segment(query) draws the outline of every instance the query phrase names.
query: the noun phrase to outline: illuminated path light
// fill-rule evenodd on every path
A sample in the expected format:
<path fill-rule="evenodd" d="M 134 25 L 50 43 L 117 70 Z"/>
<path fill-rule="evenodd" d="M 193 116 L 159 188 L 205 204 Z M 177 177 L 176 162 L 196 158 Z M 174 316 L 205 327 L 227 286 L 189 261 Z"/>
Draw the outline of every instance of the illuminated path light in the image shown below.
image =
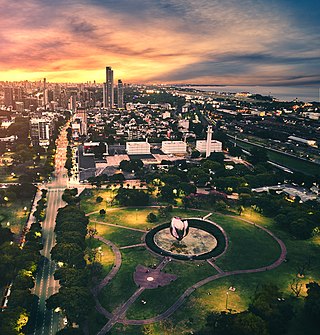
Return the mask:
<path fill-rule="evenodd" d="M 172 281 L 176 279 L 176 276 L 162 272 L 163 269 L 173 257 L 165 255 L 161 249 L 158 255 L 165 256 L 156 269 L 153 269 L 138 265 L 135 272 L 134 277 L 136 283 L 139 288 L 136 291 L 122 306 L 113 313 L 106 311 L 100 304 L 97 298 L 97 291 L 95 297 L 97 305 L 96 307 L 98 311 L 109 319 L 108 323 L 98 332 L 98 335 L 104 335 L 117 323 L 121 323 L 125 325 L 143 325 L 161 321 L 172 315 L 186 300 L 195 290 L 217 279 L 234 275 L 256 273 L 274 269 L 279 266 L 285 261 L 287 252 L 285 244 L 270 231 L 266 228 L 255 223 L 232 215 L 225 215 L 232 218 L 236 218 L 242 221 L 250 224 L 264 231 L 276 241 L 280 247 L 281 251 L 280 255 L 276 261 L 263 267 L 250 269 L 225 271 L 220 269 L 219 273 L 208 277 L 201 280 L 191 286 L 177 299 L 175 303 L 162 313 L 153 318 L 141 320 L 128 320 L 125 316 L 127 310 L 141 294 L 146 289 L 156 288 L 155 284 L 161 286 L 168 285 L 169 276 L 173 276 L 170 280 Z M 201 258 L 203 259 L 214 260 L 222 255 L 226 252 L 228 245 L 228 239 L 223 229 L 219 226 L 214 224 L 224 236 L 225 240 L 225 245 L 218 255 L 210 258 Z M 112 276 L 109 275 L 97 286 L 98 291 L 108 284 Z M 170 224 L 165 224 L 157 227 L 146 234 L 146 241 L 149 233 L 170 227 Z M 116 258 L 119 267 L 121 264 L 121 256 L 119 250 L 115 247 L 114 251 L 119 254 Z M 95 237 L 108 244 L 111 242 L 100 237 Z M 212 225 L 211 221 L 197 219 L 195 220 L 204 221 Z M 155 236 L 150 233 L 149 238 Z"/>

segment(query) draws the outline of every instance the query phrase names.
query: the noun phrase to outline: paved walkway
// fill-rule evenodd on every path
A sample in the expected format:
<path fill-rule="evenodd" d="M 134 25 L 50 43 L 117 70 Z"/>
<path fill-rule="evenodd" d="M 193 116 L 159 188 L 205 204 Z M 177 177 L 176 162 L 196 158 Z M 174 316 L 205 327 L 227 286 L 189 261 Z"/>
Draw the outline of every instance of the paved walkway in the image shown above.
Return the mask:
<path fill-rule="evenodd" d="M 216 269 L 220 273 L 208 277 L 196 283 L 190 287 L 179 297 L 177 301 L 164 312 L 155 317 L 143 320 L 129 320 L 124 317 L 129 307 L 132 305 L 145 289 L 144 287 L 140 287 L 131 297 L 112 314 L 106 311 L 100 304 L 97 298 L 99 291 L 110 282 L 121 266 L 121 254 L 118 248 L 111 242 L 101 237 L 95 237 L 104 243 L 110 246 L 115 253 L 115 259 L 116 258 L 114 267 L 98 286 L 94 289 L 94 295 L 97 304 L 96 309 L 102 314 L 106 316 L 109 320 L 97 335 L 104 335 L 118 322 L 127 325 L 141 325 L 148 324 L 160 321 L 172 315 L 186 300 L 195 290 L 217 279 L 230 276 L 252 273 L 257 273 L 271 270 L 279 266 L 285 260 L 287 252 L 285 244 L 270 231 L 266 228 L 255 223 L 237 216 L 226 215 L 230 217 L 239 219 L 256 227 L 263 230 L 275 240 L 279 244 L 281 251 L 279 258 L 271 264 L 263 267 L 251 269 L 227 271 L 225 272 L 216 265 L 213 260 L 208 260 L 208 263 Z M 160 271 L 168 264 L 169 259 L 165 257 L 156 269 Z M 207 218 L 213 214 L 211 213 L 204 217 Z M 120 228 L 121 226 L 114 225 Z"/>
<path fill-rule="evenodd" d="M 224 271 L 213 262 L 215 261 L 211 259 L 207 259 L 207 261 L 212 267 L 216 269 L 218 273 L 224 273 Z"/>
<path fill-rule="evenodd" d="M 287 252 L 286 248 L 284 243 L 279 239 L 270 231 L 266 228 L 245 219 L 240 218 L 237 216 L 228 215 L 231 217 L 237 218 L 247 223 L 254 225 L 258 228 L 263 230 L 272 237 L 274 238 L 279 245 L 281 250 L 281 253 L 278 259 L 273 263 L 264 267 L 257 268 L 253 269 L 241 270 L 237 270 L 222 272 L 212 276 L 210 276 L 196 283 L 187 289 L 178 299 L 178 300 L 163 313 L 155 317 L 149 319 L 141 320 L 133 320 L 123 319 L 118 321 L 122 323 L 128 325 L 142 325 L 157 322 L 162 320 L 168 317 L 174 313 L 186 300 L 195 290 L 210 282 L 224 277 L 243 274 L 263 272 L 269 270 L 271 270 L 279 266 L 285 260 Z"/>
<path fill-rule="evenodd" d="M 145 243 L 141 243 L 139 244 L 124 246 L 119 248 L 120 250 L 132 248 L 139 247 L 145 247 L 146 245 Z"/>
<path fill-rule="evenodd" d="M 210 217 L 213 213 L 210 213 L 208 214 L 201 219 L 205 220 Z"/>
<path fill-rule="evenodd" d="M 98 335 L 104 335 L 109 331 L 110 331 L 112 327 L 124 317 L 127 311 L 132 304 L 133 304 L 146 288 L 147 287 L 140 286 L 135 292 L 124 304 L 117 308 L 113 314 L 113 315 L 105 325 L 97 334 Z M 164 267 L 168 264 L 169 260 L 170 259 L 165 257 L 155 270 L 159 272 L 164 269 Z"/>
<path fill-rule="evenodd" d="M 119 250 L 116 245 L 111 242 L 112 241 L 107 240 L 100 236 L 96 236 L 94 237 L 109 246 L 110 246 L 115 255 L 115 259 L 113 267 L 107 276 L 94 288 L 93 292 L 97 295 L 101 290 L 104 287 L 113 279 L 119 270 L 122 262 L 122 259 L 121 254 Z"/>
<path fill-rule="evenodd" d="M 113 279 L 119 270 L 122 262 L 122 259 L 121 254 L 118 248 L 112 242 L 107 240 L 102 237 L 98 236 L 94 237 L 109 246 L 110 246 L 115 255 L 115 259 L 114 264 L 111 270 L 108 274 L 97 286 L 92 289 L 92 293 L 96 303 L 96 308 L 99 313 L 103 315 L 108 319 L 112 319 L 113 315 L 103 307 L 100 303 L 98 299 L 98 295 L 101 290 Z"/>

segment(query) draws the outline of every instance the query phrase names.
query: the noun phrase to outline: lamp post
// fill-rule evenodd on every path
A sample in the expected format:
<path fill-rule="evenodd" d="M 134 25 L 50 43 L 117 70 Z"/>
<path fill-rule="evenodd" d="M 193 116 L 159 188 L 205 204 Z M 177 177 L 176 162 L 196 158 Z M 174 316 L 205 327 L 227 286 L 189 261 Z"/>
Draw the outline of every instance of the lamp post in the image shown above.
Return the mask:
<path fill-rule="evenodd" d="M 225 309 L 228 310 L 228 301 L 229 293 L 227 290 L 226 295 L 226 304 Z"/>

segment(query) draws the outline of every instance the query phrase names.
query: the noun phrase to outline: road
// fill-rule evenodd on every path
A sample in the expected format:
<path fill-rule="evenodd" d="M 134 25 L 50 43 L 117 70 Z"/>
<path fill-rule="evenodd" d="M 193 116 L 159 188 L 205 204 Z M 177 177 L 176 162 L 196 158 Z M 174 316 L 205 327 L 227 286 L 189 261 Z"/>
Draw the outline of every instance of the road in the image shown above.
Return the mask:
<path fill-rule="evenodd" d="M 34 309 L 35 316 L 34 317 L 35 326 L 32 335 L 54 335 L 63 325 L 62 318 L 60 314 L 48 309 L 47 311 L 45 303 L 46 299 L 59 290 L 59 282 L 54 280 L 54 272 L 56 268 L 55 262 L 51 260 L 50 252 L 55 243 L 55 235 L 54 231 L 57 212 L 59 208 L 65 205 L 62 199 L 63 192 L 67 185 L 66 171 L 64 167 L 66 156 L 67 139 L 66 138 L 66 128 L 64 128 L 57 142 L 57 148 L 55 160 L 55 171 L 51 182 L 46 185 L 48 192 L 47 199 L 46 218 L 42 225 L 43 243 L 44 247 L 41 253 L 43 257 L 43 265 L 36 278 L 33 293 L 39 297 L 38 305 Z"/>

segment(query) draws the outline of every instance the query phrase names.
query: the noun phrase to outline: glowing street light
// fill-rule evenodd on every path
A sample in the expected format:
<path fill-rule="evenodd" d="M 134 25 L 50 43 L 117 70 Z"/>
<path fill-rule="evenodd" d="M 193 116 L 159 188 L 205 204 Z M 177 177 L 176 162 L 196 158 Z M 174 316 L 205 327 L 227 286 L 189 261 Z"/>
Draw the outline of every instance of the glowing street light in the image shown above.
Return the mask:
<path fill-rule="evenodd" d="M 225 309 L 228 310 L 228 301 L 229 293 L 227 290 L 226 295 L 226 305 Z"/>

